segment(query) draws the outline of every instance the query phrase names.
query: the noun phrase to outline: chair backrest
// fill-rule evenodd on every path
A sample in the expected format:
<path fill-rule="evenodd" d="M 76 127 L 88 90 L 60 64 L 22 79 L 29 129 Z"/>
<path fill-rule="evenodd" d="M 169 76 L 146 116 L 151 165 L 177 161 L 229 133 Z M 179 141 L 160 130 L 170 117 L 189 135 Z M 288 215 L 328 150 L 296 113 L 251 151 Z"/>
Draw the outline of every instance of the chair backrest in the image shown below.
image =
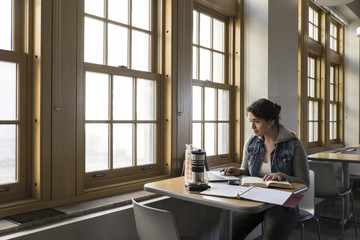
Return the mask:
<path fill-rule="evenodd" d="M 314 171 L 315 175 L 315 196 L 321 198 L 327 198 L 338 197 L 339 195 L 338 189 L 336 181 L 336 175 L 334 171 L 334 167 L 332 163 L 323 161 L 319 162 L 315 161 L 309 161 L 309 168 Z"/>
<path fill-rule="evenodd" d="M 174 217 L 172 213 L 168 211 L 160 209 L 149 207 L 142 204 L 138 203 L 134 200 L 132 200 L 137 233 L 140 240 L 158 240 L 162 239 L 171 240 L 179 239 L 178 231 Z"/>
<path fill-rule="evenodd" d="M 308 189 L 305 193 L 303 197 L 299 203 L 299 208 L 308 212 L 312 214 L 313 215 L 315 214 L 314 193 L 315 188 L 314 184 L 315 178 L 315 174 L 313 170 L 309 170 L 310 178 L 310 185 Z"/>

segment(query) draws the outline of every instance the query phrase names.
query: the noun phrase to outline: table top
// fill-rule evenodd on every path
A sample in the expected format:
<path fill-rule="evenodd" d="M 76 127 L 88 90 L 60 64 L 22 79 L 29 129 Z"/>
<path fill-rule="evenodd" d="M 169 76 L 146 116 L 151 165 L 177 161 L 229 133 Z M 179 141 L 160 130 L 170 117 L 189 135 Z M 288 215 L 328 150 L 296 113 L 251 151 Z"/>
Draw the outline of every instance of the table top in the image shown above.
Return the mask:
<path fill-rule="evenodd" d="M 360 163 L 360 154 L 356 154 L 356 153 L 353 154 L 349 152 L 350 153 L 338 153 L 324 152 L 321 152 L 309 155 L 308 154 L 308 159 L 311 160 L 329 161 L 342 162 L 356 163 Z"/>
<path fill-rule="evenodd" d="M 270 204 L 242 199 L 219 197 L 203 195 L 195 193 L 192 193 L 185 188 L 185 184 L 184 177 L 177 177 L 160 181 L 148 183 L 144 185 L 144 189 L 147 191 L 184 200 L 215 207 L 239 212 L 255 213 L 263 211 L 273 206 Z M 281 189 L 281 190 L 294 192 L 295 193 L 299 193 L 304 191 L 308 188 L 303 184 L 293 183 L 294 189 Z"/>

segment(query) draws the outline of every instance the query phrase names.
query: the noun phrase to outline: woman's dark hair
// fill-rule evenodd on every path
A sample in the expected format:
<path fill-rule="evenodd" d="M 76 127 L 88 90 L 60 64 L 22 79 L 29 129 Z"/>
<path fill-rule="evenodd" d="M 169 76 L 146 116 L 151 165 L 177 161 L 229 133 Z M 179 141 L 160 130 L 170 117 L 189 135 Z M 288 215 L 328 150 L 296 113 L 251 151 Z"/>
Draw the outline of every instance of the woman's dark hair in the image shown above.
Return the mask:
<path fill-rule="evenodd" d="M 280 116 L 281 106 L 266 99 L 259 99 L 251 104 L 247 109 L 247 112 L 251 112 L 254 116 L 258 118 L 265 119 L 266 121 L 273 120 L 274 120 L 276 125 L 280 124 L 279 123 Z"/>

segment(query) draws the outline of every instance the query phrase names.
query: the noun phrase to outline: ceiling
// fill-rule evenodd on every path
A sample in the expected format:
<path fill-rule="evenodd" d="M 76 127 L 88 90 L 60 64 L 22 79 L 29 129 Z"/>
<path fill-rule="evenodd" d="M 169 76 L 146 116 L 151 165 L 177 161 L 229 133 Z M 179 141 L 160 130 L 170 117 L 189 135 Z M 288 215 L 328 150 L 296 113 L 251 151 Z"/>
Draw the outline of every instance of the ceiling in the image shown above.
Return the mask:
<path fill-rule="evenodd" d="M 345 25 L 347 25 L 353 21 L 359 20 L 360 18 L 360 0 L 313 0 L 313 2 L 317 5 L 322 7 L 330 12 L 338 18 Z"/>

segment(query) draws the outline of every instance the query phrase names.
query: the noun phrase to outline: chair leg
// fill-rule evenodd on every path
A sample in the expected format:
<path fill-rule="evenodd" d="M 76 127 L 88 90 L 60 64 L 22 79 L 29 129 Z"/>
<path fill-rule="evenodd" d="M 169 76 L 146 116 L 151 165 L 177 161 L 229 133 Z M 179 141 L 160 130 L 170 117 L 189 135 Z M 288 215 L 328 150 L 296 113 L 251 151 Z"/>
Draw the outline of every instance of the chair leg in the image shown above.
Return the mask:
<path fill-rule="evenodd" d="M 319 240 L 321 240 L 321 234 L 319 221 L 317 217 L 313 216 L 314 220 L 315 219 L 317 226 L 318 236 Z"/>
<path fill-rule="evenodd" d="M 304 240 L 304 226 L 303 222 L 300 222 L 301 226 L 301 240 Z"/>
<path fill-rule="evenodd" d="M 357 226 L 355 213 L 354 202 L 353 194 L 352 192 L 350 193 L 351 197 L 351 201 L 353 214 L 353 218 L 355 226 L 355 233 L 357 237 L 358 235 Z"/>
<path fill-rule="evenodd" d="M 345 229 L 344 230 L 345 226 L 345 197 L 342 197 L 342 217 L 341 221 L 340 225 L 341 223 L 342 238 L 343 239 L 345 239 L 344 231 Z"/>

